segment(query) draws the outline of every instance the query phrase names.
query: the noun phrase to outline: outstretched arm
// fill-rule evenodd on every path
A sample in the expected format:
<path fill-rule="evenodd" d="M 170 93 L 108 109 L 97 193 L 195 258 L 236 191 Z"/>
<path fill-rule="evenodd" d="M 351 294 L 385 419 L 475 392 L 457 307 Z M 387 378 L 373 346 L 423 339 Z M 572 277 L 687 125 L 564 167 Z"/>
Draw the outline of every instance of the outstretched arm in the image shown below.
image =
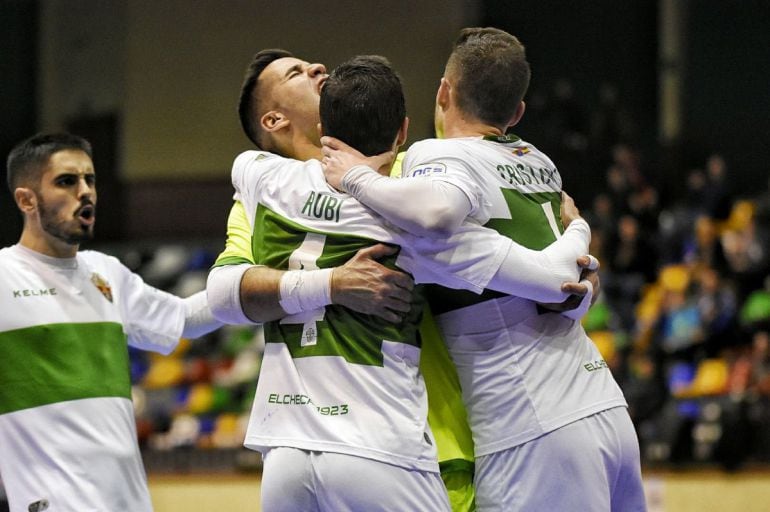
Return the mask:
<path fill-rule="evenodd" d="M 198 338 L 221 327 L 223 323 L 215 318 L 211 310 L 208 305 L 206 291 L 201 291 L 183 299 L 185 310 L 185 317 L 182 337 L 190 339 Z"/>

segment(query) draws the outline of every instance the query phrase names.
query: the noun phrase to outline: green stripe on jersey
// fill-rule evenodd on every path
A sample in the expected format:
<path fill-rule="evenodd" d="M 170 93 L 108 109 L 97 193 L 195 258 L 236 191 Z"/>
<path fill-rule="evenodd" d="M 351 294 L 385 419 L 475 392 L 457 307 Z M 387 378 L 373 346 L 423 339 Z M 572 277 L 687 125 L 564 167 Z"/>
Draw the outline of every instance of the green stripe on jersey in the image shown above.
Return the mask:
<path fill-rule="evenodd" d="M 326 306 L 323 318 L 315 321 L 317 341 L 311 345 L 302 346 L 304 324 L 291 324 L 272 322 L 265 324 L 265 341 L 269 343 L 285 343 L 293 358 L 328 356 L 343 357 L 348 363 L 372 366 L 383 366 L 382 341 L 387 340 L 417 346 L 421 345 L 417 329 L 418 321 L 421 314 L 423 301 L 415 299 L 411 310 L 406 319 L 399 324 L 391 324 L 375 316 L 360 314 L 341 306 Z"/>
<path fill-rule="evenodd" d="M 294 357 L 338 356 L 353 364 L 383 366 L 382 341 L 386 340 L 420 346 L 418 327 L 424 301 L 421 288 L 416 286 L 411 311 L 401 324 L 392 324 L 376 316 L 361 314 L 341 306 L 327 306 L 319 317 L 312 320 L 310 326 L 296 315 L 297 320 L 286 319 L 265 324 L 265 342 L 285 343 Z M 278 269 L 314 269 L 340 266 L 353 257 L 358 250 L 374 245 L 376 241 L 369 238 L 353 235 L 320 232 L 303 226 L 280 215 L 261 204 L 256 210 L 252 246 L 255 263 Z M 396 253 L 378 261 L 389 268 L 395 268 Z M 312 344 L 307 343 L 309 334 L 316 337 Z"/>
<path fill-rule="evenodd" d="M 100 397 L 119 397 L 130 398 L 130 377 L 126 337 L 120 324 L 112 322 L 51 324 L 0 332 L 0 414 L 7 413 L 43 405 L 78 399 Z"/>
<path fill-rule="evenodd" d="M 490 228 L 528 248 L 535 250 L 541 250 L 555 241 L 557 237 L 548 218 L 554 221 L 559 233 L 563 232 L 560 214 L 561 197 L 559 193 L 554 192 L 522 193 L 517 190 L 502 188 L 502 193 L 511 213 L 511 219 L 490 219 L 485 226 Z M 546 213 L 546 209 L 550 210 L 550 216 Z"/>
<path fill-rule="evenodd" d="M 551 192 L 523 193 L 514 189 L 502 188 L 501 191 L 510 211 L 511 218 L 492 218 L 484 226 L 492 229 L 526 247 L 535 250 L 541 250 L 557 240 L 557 232 L 563 232 L 560 213 L 561 193 Z M 431 284 L 428 291 L 428 301 L 434 314 L 438 315 L 504 296 L 504 294 L 491 290 L 485 290 L 481 295 L 463 290 L 454 290 Z"/>

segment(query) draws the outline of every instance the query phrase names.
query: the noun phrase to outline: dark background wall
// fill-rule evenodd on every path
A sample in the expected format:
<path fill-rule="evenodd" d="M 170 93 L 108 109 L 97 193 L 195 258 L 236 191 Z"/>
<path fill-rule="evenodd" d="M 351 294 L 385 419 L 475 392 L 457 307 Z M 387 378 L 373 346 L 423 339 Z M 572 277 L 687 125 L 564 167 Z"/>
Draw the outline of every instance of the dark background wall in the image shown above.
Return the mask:
<path fill-rule="evenodd" d="M 0 84 L 0 152 L 3 164 L 0 172 L 2 192 L 0 192 L 0 240 L 4 246 L 18 238 L 22 224 L 20 215 L 7 188 L 5 161 L 10 150 L 21 138 L 33 133 L 36 127 L 36 85 L 37 13 L 37 7 L 35 2 L 1 0 L 0 5 Z"/>
<path fill-rule="evenodd" d="M 658 138 L 659 78 L 659 28 L 661 21 L 659 3 L 642 0 L 571 2 L 552 0 L 506 2 L 499 0 L 486 0 L 484 4 L 483 23 L 503 28 L 517 35 L 526 46 L 533 73 L 528 102 L 537 101 L 539 95 L 551 95 L 558 80 L 568 79 L 574 89 L 574 100 L 586 117 L 599 106 L 599 90 L 603 83 L 614 83 L 618 88 L 620 102 L 636 123 L 635 143 L 643 150 L 643 166 L 650 178 L 675 194 L 684 182 L 684 174 L 688 168 L 702 167 L 709 153 L 722 153 L 727 160 L 731 185 L 738 194 L 751 195 L 767 188 L 770 142 L 770 2 L 763 0 L 682 0 L 677 3 L 683 7 L 683 22 L 679 32 L 683 35 L 681 138 L 669 147 L 661 146 Z M 529 109 L 517 132 L 554 156 L 567 183 L 587 198 L 591 189 L 585 183 L 603 179 L 604 169 L 601 158 L 573 159 L 548 138 L 548 128 L 535 116 L 543 111 Z M 595 155 L 601 148 L 591 148 Z"/>
<path fill-rule="evenodd" d="M 735 189 L 743 193 L 751 194 L 767 188 L 770 171 L 770 54 L 770 2 L 762 0 L 710 0 L 706 1 L 690 1 L 688 37 L 684 141 L 682 145 L 685 165 L 699 165 L 705 153 L 723 152 L 726 157 Z"/>

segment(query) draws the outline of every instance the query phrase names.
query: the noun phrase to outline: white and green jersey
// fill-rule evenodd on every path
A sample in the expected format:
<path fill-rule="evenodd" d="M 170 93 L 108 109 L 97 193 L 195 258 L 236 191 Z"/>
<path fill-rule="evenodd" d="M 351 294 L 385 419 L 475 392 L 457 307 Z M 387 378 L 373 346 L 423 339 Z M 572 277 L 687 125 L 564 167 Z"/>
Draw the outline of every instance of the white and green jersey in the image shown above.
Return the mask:
<path fill-rule="evenodd" d="M 595 346 L 578 322 L 556 314 L 547 313 L 531 301 L 488 291 L 479 295 L 433 287 L 429 292 L 429 300 L 458 372 L 473 434 L 476 457 L 521 444 L 578 419 L 609 408 L 626 405 L 623 395 Z M 420 141 L 409 148 L 404 163 L 404 176 L 413 179 L 443 180 L 461 188 L 473 207 L 469 217 L 531 249 L 540 250 L 555 241 L 562 231 L 560 218 L 561 178 L 553 162 L 534 147 L 514 136 L 483 138 L 478 137 Z"/>
<path fill-rule="evenodd" d="M 266 350 L 245 445 L 259 451 L 278 446 L 351 454 L 414 469 L 437 471 L 435 443 L 427 423 L 427 397 L 419 370 L 420 346 L 418 331 L 422 300 L 417 288 L 413 309 L 402 324 L 394 325 L 374 316 L 360 314 L 340 306 L 331 306 L 268 323 L 265 328 Z M 236 190 L 235 199 L 243 204 L 252 231 L 251 254 L 241 257 L 225 252 L 216 265 L 248 261 L 279 269 L 317 269 L 342 265 L 360 249 L 381 241 L 402 245 L 402 235 L 351 197 L 328 186 L 318 161 L 299 162 L 263 152 L 247 151 L 235 160 L 232 179 Z M 417 263 L 430 261 L 424 256 L 400 254 L 398 264 L 415 274 L 425 274 L 444 283 L 480 290 L 498 268 L 507 248 L 506 244 L 470 264 L 460 260 L 459 241 L 435 242 L 431 265 L 441 260 L 446 282 L 436 275 L 436 270 Z M 394 265 L 395 256 L 384 263 Z"/>
<path fill-rule="evenodd" d="M 416 293 L 414 307 L 402 324 L 394 325 L 374 316 L 360 314 L 343 307 L 332 305 L 265 324 L 265 353 L 245 443 L 247 447 L 262 451 L 278 445 L 310 450 L 335 452 L 364 457 L 407 468 L 438 472 L 435 443 L 427 423 L 427 396 L 419 370 L 420 342 L 417 330 L 423 299 Z M 318 161 L 301 162 L 262 152 L 248 151 L 235 160 L 232 177 L 237 199 L 242 202 L 253 231 L 252 244 L 253 262 L 279 269 L 316 269 L 342 265 L 360 249 L 381 241 L 397 243 L 397 238 L 363 206 L 345 194 L 338 193 L 327 185 Z M 392 266 L 395 257 L 385 263 Z"/>
<path fill-rule="evenodd" d="M 152 509 L 138 446 L 132 405 L 127 344 L 168 354 L 178 342 L 184 323 L 183 300 L 148 286 L 116 259 L 94 251 L 80 251 L 75 258 L 51 258 L 18 245 L 0 250 L 0 442 L 0 473 L 13 511 L 33 510 L 35 503 L 48 503 L 52 511 L 115 510 L 148 511 Z"/>

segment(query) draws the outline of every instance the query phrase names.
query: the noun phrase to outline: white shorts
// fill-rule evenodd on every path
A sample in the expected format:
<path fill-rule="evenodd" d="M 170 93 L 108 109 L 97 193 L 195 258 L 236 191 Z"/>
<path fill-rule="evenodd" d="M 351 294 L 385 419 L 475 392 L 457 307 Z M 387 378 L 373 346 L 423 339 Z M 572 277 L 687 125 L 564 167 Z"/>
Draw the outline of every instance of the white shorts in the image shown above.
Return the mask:
<path fill-rule="evenodd" d="M 496 511 L 559 512 L 641 512 L 646 510 L 640 463 L 639 445 L 633 425 L 625 407 L 616 407 L 579 420 L 519 446 L 476 458 L 476 502 L 478 512 Z"/>
<path fill-rule="evenodd" d="M 418 511 L 433 512 L 450 511 L 447 493 L 439 473 L 412 470 L 365 458 L 329 452 L 309 451 L 286 447 L 269 449 L 263 456 L 263 473 L 261 487 L 261 509 L 267 512 L 309 512 L 320 511 L 337 512 Z"/>

